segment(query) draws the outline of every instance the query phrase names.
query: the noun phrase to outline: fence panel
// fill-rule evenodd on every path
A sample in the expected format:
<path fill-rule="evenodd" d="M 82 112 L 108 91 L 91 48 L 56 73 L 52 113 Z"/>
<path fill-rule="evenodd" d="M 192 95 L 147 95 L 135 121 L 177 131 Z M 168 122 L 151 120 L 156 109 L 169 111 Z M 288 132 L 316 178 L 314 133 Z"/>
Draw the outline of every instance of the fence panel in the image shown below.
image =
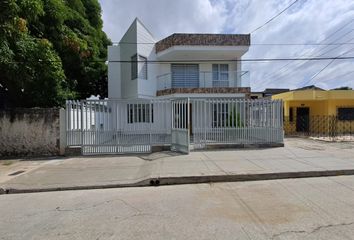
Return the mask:
<path fill-rule="evenodd" d="M 81 146 L 83 154 L 135 153 L 140 152 L 150 152 L 153 145 L 172 145 L 172 116 L 180 116 L 189 115 L 189 119 L 180 129 L 187 129 L 185 125 L 189 125 L 188 131 L 190 135 L 189 142 L 194 145 L 194 149 L 202 149 L 214 144 L 258 144 L 283 143 L 282 101 L 256 100 L 229 98 L 220 99 L 212 98 L 193 98 L 181 113 L 179 109 L 172 109 L 172 103 L 182 99 L 125 100 L 97 100 L 67 101 L 66 108 L 67 146 Z"/>
<path fill-rule="evenodd" d="M 192 136 L 195 149 L 201 149 L 210 144 L 258 144 L 283 143 L 282 101 L 280 101 L 237 99 L 192 99 Z"/>
<path fill-rule="evenodd" d="M 337 116 L 333 115 L 313 115 L 305 118 L 294 116 L 292 118 L 286 117 L 284 120 L 284 131 L 286 136 L 303 136 L 326 140 L 331 141 L 354 141 L 354 120 L 350 120 L 350 118 L 342 119 Z"/>

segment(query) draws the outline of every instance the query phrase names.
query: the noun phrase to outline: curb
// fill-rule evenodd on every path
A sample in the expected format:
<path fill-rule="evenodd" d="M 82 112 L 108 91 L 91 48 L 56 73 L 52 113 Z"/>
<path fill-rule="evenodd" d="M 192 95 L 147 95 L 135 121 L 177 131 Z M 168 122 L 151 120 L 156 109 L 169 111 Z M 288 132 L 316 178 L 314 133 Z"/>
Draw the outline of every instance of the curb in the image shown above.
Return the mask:
<path fill-rule="evenodd" d="M 87 190 L 117 188 L 140 187 L 171 185 L 194 184 L 210 183 L 231 182 L 261 181 L 267 180 L 288 179 L 303 178 L 324 177 L 339 176 L 354 175 L 354 169 L 348 169 L 344 170 L 334 170 L 318 171 L 296 172 L 269 173 L 255 174 L 247 174 L 225 175 L 194 176 L 176 177 L 149 178 L 138 182 L 125 184 L 112 184 L 102 185 L 80 186 L 45 188 L 22 189 L 8 188 L 0 188 L 0 195 L 5 194 L 32 193 L 47 192 L 62 191 Z"/>

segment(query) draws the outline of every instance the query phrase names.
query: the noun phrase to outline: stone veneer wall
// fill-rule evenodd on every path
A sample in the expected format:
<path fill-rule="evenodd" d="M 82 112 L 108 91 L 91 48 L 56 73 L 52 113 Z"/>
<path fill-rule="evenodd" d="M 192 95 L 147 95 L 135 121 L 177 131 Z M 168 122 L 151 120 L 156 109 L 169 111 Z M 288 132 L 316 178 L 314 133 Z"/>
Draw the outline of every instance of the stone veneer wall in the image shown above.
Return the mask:
<path fill-rule="evenodd" d="M 40 156 L 59 155 L 60 147 L 59 143 L 60 135 L 60 109 L 56 108 L 50 109 L 35 108 L 31 109 L 18 109 L 0 110 L 0 158 L 9 157 Z"/>
<path fill-rule="evenodd" d="M 250 46 L 250 34 L 174 34 L 156 43 L 156 53 L 160 52 L 173 46 L 189 45 L 192 46 Z"/>
<path fill-rule="evenodd" d="M 173 94 L 192 94 L 196 93 L 203 94 L 213 94 L 224 93 L 222 94 L 229 93 L 244 93 L 246 96 L 246 98 L 250 98 L 250 88 L 248 87 L 220 87 L 216 88 L 174 88 L 161 90 L 157 91 L 157 96 L 161 96 Z"/>

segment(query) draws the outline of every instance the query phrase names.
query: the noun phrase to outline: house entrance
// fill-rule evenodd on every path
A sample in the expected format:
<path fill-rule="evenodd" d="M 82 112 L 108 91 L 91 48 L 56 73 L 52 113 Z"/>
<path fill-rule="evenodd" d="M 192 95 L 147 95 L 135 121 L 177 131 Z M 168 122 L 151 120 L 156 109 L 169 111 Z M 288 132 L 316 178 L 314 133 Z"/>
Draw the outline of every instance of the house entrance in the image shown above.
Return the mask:
<path fill-rule="evenodd" d="M 171 101 L 172 107 L 172 117 L 171 140 L 171 150 L 180 152 L 185 153 L 189 153 L 190 147 L 190 106 L 189 99 L 177 99 Z"/>
<path fill-rule="evenodd" d="M 308 132 L 309 130 L 309 108 L 307 107 L 299 107 L 301 108 L 297 108 L 296 114 L 297 112 L 296 123 L 296 131 L 299 132 Z"/>

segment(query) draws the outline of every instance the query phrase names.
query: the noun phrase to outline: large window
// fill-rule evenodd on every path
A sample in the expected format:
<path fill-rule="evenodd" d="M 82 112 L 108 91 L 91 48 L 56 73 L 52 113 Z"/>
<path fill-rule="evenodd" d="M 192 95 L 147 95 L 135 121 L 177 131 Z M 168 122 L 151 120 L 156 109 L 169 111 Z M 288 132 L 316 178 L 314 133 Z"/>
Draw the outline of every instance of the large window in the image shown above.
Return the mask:
<path fill-rule="evenodd" d="M 199 86 L 199 65 L 197 64 L 171 64 L 172 80 L 172 88 L 198 88 Z"/>
<path fill-rule="evenodd" d="M 344 107 L 346 108 L 342 107 L 344 108 L 338 108 L 338 119 L 341 120 L 354 120 L 354 107 Z"/>
<path fill-rule="evenodd" d="M 151 122 L 153 122 L 153 105 L 147 104 L 128 104 L 127 107 L 127 122 L 130 123 L 149 123 L 151 118 Z M 152 107 L 150 112 L 150 106 Z"/>
<path fill-rule="evenodd" d="M 137 79 L 138 68 L 137 55 L 135 55 L 131 57 L 131 79 L 133 80 Z"/>
<path fill-rule="evenodd" d="M 141 65 L 141 71 L 139 75 L 140 78 L 143 79 L 147 80 L 148 78 L 148 71 L 147 62 L 147 58 L 139 55 L 139 61 Z"/>
<path fill-rule="evenodd" d="M 138 78 L 138 77 L 142 79 L 147 79 L 148 75 L 148 69 L 147 62 L 147 58 L 140 55 L 135 55 L 131 57 L 131 79 L 133 80 Z M 140 71 L 139 73 L 139 69 L 141 69 Z"/>
<path fill-rule="evenodd" d="M 212 126 L 215 127 L 227 127 L 228 125 L 229 113 L 228 104 L 224 103 L 215 103 L 217 104 L 213 104 L 213 119 Z"/>
<path fill-rule="evenodd" d="M 213 86 L 216 87 L 228 87 L 229 85 L 229 81 L 228 83 L 229 77 L 229 65 L 227 64 L 213 64 L 212 66 L 212 70 Z"/>

